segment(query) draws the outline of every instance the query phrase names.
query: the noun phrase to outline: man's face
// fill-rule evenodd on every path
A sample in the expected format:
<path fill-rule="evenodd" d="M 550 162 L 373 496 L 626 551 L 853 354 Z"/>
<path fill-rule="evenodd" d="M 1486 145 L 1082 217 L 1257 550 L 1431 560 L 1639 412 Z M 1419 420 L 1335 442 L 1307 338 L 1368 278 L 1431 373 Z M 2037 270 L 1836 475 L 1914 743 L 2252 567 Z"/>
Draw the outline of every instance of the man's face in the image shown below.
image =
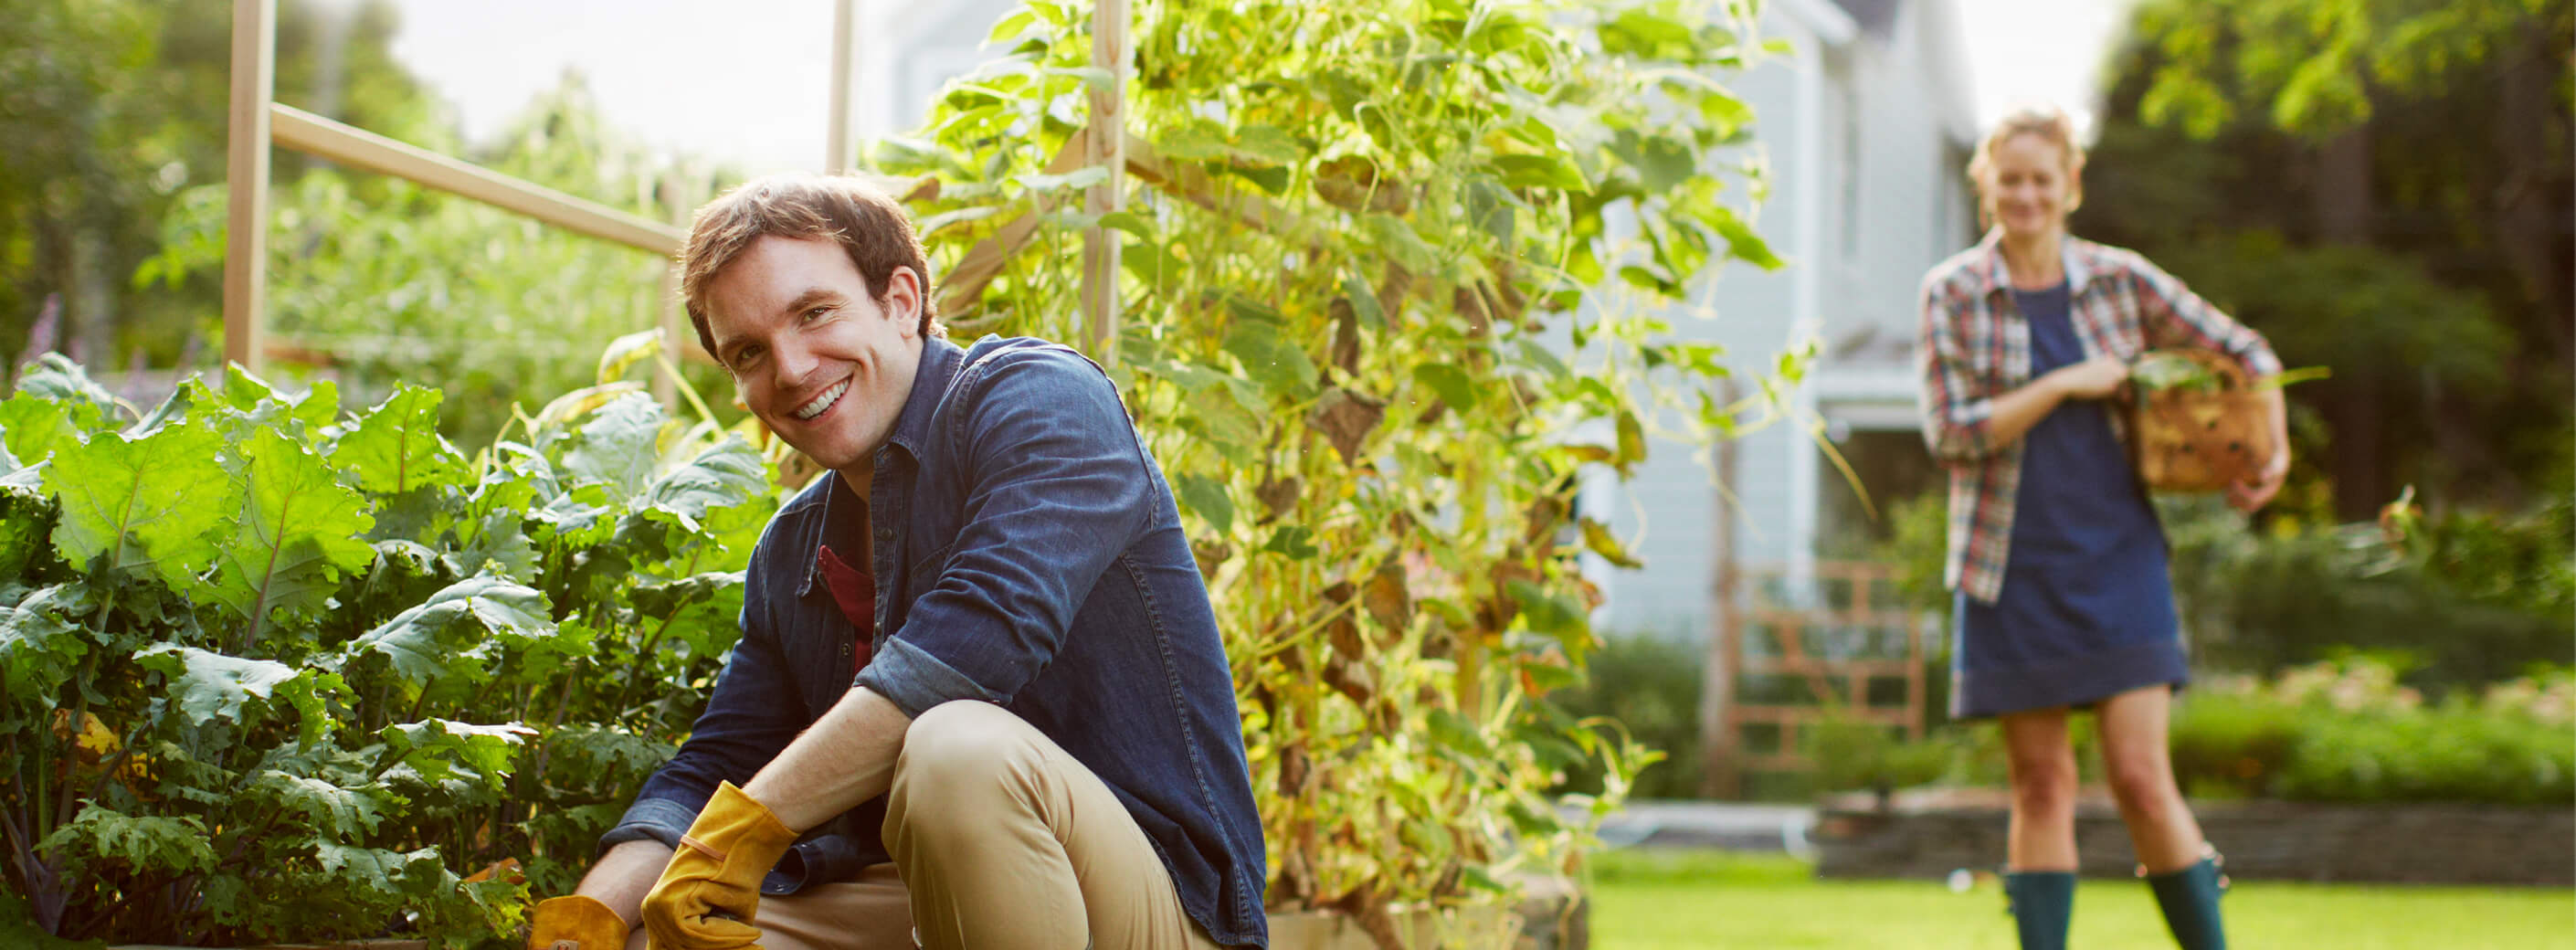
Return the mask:
<path fill-rule="evenodd" d="M 921 296 L 919 277 L 903 267 L 892 272 L 883 306 L 843 249 L 830 241 L 764 236 L 723 267 L 707 285 L 705 310 L 717 357 L 732 375 L 743 403 L 784 440 L 828 469 L 866 471 L 874 452 L 890 434 L 911 390 L 922 346 L 918 331 Z"/>

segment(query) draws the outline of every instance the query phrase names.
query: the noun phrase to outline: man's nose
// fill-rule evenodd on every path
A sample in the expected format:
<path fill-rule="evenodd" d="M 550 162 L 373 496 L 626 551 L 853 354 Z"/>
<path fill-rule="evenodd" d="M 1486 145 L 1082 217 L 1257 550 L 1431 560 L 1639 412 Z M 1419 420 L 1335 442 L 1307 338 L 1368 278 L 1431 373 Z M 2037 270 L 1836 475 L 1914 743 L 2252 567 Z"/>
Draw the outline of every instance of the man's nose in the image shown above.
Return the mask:
<path fill-rule="evenodd" d="M 807 348 L 798 343 L 782 343 L 775 346 L 772 355 L 775 362 L 779 381 L 790 386 L 800 384 L 806 376 L 813 372 L 819 362 Z"/>

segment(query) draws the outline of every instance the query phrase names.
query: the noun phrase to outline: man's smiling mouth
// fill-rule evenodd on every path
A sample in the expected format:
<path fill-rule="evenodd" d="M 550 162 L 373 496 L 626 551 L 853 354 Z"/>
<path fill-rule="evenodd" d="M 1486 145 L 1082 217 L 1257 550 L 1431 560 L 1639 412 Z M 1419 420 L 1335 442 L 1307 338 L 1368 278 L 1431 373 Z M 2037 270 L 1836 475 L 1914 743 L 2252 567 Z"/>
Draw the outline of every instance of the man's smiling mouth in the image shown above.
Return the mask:
<path fill-rule="evenodd" d="M 822 393 L 806 404 L 793 411 L 792 416 L 801 421 L 810 420 L 818 416 L 833 406 L 846 393 L 851 383 L 845 380 Z"/>

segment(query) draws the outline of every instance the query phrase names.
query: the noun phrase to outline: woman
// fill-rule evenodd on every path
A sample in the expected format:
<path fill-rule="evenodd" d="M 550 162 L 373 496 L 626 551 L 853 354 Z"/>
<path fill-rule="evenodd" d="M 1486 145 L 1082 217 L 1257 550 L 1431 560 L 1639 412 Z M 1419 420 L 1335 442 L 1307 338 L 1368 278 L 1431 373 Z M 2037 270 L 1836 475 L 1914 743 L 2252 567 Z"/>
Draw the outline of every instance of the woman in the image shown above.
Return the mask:
<path fill-rule="evenodd" d="M 1925 438 L 1950 473 L 1947 582 L 1955 591 L 1954 718 L 2000 718 L 2013 792 L 2006 887 L 2023 948 L 2064 948 L 2077 865 L 2073 820 L 2077 772 L 2066 729 L 2070 708 L 2095 712 L 2109 781 L 2143 869 L 2177 942 L 2188 950 L 2223 947 L 2217 860 L 2174 782 L 2167 746 L 2169 697 L 2187 678 L 2169 580 L 2165 538 L 2126 452 L 2112 400 L 2121 392 L 2130 361 L 2149 348 L 2193 346 L 2231 353 L 2256 378 L 2278 374 L 2281 364 L 2260 335 L 2228 318 L 2134 252 L 2076 239 L 2066 234 L 2066 217 L 2080 203 L 2083 154 L 2064 115 L 2053 111 L 2022 111 L 2006 118 L 1982 140 L 1969 167 L 1990 230 L 1978 245 L 1933 268 L 1924 279 L 1921 369 Z M 2277 387 L 2264 387 L 2278 452 L 2260 473 L 2229 488 L 2232 503 L 2249 512 L 2271 500 L 2288 468 L 2286 429 Z"/>

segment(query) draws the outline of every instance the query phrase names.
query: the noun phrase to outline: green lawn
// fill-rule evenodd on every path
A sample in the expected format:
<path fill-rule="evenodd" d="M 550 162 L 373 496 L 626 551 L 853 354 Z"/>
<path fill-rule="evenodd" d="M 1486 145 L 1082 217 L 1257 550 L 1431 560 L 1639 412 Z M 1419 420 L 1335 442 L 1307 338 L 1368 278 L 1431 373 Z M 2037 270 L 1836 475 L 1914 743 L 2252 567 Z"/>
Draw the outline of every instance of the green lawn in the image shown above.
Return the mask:
<path fill-rule="evenodd" d="M 2016 946 L 1998 880 L 1983 878 L 1963 894 L 1931 881 L 1818 881 L 1807 864 L 1790 858 L 1722 853 L 1625 850 L 1601 853 L 1593 861 L 1591 933 L 1599 950 L 1679 950 L 1683 948 L 1849 948 L 1873 950 L 2011 950 Z M 2326 885 L 2239 881 L 2224 902 L 2232 947 L 2356 950 L 2576 949 L 2576 891 L 2560 889 Z M 2070 946 L 2079 950 L 2168 950 L 2173 946 L 2144 882 L 2087 879 L 2078 890 Z"/>

